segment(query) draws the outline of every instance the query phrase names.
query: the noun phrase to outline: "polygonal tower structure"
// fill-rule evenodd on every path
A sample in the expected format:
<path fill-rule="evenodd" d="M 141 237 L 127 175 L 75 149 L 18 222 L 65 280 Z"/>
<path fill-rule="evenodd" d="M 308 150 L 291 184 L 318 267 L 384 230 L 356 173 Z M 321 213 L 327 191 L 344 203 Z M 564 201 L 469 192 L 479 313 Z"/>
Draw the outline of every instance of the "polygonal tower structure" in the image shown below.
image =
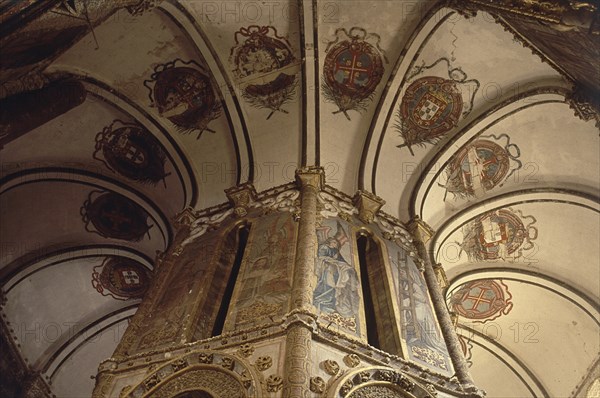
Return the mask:
<path fill-rule="evenodd" d="M 324 170 L 318 166 L 296 170 L 296 181 L 258 194 L 249 183 L 226 190 L 229 203 L 200 211 L 185 211 L 177 218 L 179 229 L 171 249 L 157 260 L 157 269 L 152 285 L 111 358 L 101 364 L 93 397 L 212 397 L 216 398 L 309 397 L 353 398 L 364 397 L 469 397 L 484 396 L 473 384 L 441 292 L 445 274 L 429 262 L 426 245 L 432 231 L 417 218 L 407 227 L 381 210 L 383 199 L 361 190 L 353 198 L 325 184 Z"/>

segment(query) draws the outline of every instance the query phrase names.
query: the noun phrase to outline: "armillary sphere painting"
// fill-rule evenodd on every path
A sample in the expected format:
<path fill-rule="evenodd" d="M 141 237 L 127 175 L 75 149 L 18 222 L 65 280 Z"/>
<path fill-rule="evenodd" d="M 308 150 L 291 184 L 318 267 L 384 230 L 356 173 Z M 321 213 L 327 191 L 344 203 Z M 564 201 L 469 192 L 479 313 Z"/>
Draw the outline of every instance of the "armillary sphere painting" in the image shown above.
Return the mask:
<path fill-rule="evenodd" d="M 494 320 L 502 315 L 506 315 L 513 309 L 512 297 L 506 284 L 500 280 L 476 280 L 464 284 L 457 289 L 452 295 L 450 299 L 450 306 L 454 312 L 460 316 L 474 321 L 483 323 Z"/>
<path fill-rule="evenodd" d="M 510 142 L 510 137 L 504 133 L 499 136 L 492 135 L 479 137 L 462 148 L 452 157 L 445 168 L 446 180 L 445 184 L 437 183 L 446 190 L 444 201 L 449 191 L 455 199 L 460 198 L 479 197 L 495 187 L 500 187 L 517 171 L 522 168 L 522 163 L 519 159 L 520 155 L 520 150 L 518 146 Z"/>
<path fill-rule="evenodd" d="M 87 231 L 98 234 L 106 238 L 111 238 L 132 241 L 140 241 L 147 234 L 152 226 L 147 224 L 149 216 L 144 209 L 129 199 L 119 194 L 113 192 L 95 191 L 91 191 L 80 210 L 81 215 Z"/>
<path fill-rule="evenodd" d="M 105 296 L 111 296 L 116 299 L 123 300 L 142 298 L 149 286 L 150 278 L 150 274 L 146 267 L 131 259 L 120 257 L 107 257 L 101 265 L 94 267 L 92 275 L 92 286 L 101 294 Z"/>
<path fill-rule="evenodd" d="M 281 316 L 288 311 L 291 286 L 291 276 L 294 253 L 294 246 L 287 243 L 295 240 L 296 230 L 294 222 L 289 213 L 278 213 L 271 216 L 265 217 L 253 228 L 247 250 L 248 254 L 244 261 L 234 299 L 232 308 L 228 317 L 228 327 L 231 321 L 233 327 L 246 324 L 254 324 L 268 317 Z"/>
<path fill-rule="evenodd" d="M 278 34 L 276 29 L 272 26 L 262 26 L 252 25 L 241 29 L 234 33 L 235 46 L 231 50 L 230 60 L 237 82 L 241 87 L 243 98 L 251 105 L 255 107 L 270 110 L 266 118 L 269 119 L 275 112 L 288 113 L 282 106 L 294 98 L 298 81 L 297 75 L 300 69 L 300 61 L 295 57 L 289 41 Z"/>
<path fill-rule="evenodd" d="M 414 259 L 408 255 L 405 249 L 391 241 L 386 241 L 387 250 L 392 270 L 392 277 L 400 312 L 401 334 L 403 342 L 406 346 L 409 359 L 425 365 L 445 374 L 452 374 L 452 366 L 443 336 L 437 322 L 425 280 Z"/>
<path fill-rule="evenodd" d="M 526 216 L 519 210 L 514 210 L 509 207 L 488 212 L 477 217 L 462 227 L 463 240 L 460 244 L 461 252 L 466 252 L 470 261 L 504 261 L 513 262 L 519 260 L 526 262 L 534 255 L 537 249 L 534 243 L 538 235 L 538 229 L 534 226 L 536 219 L 532 216 Z"/>
<path fill-rule="evenodd" d="M 212 84 L 210 75 L 204 67 L 194 61 L 183 61 L 178 59 L 155 67 L 150 79 L 144 81 L 144 85 L 149 91 L 150 106 L 157 108 L 160 115 L 170 120 L 182 134 L 196 132 L 198 140 L 204 131 L 215 132 L 207 127 L 209 123 L 221 115 L 221 104 Z"/>
<path fill-rule="evenodd" d="M 315 274 L 317 283 L 313 293 L 313 304 L 318 310 L 320 319 L 324 322 L 335 325 L 345 332 L 361 336 L 359 312 L 362 301 L 360 290 L 359 278 L 355 262 L 355 249 L 348 233 L 349 227 L 347 223 L 336 220 L 324 219 L 317 228 L 318 246 L 318 254 L 315 263 Z"/>
<path fill-rule="evenodd" d="M 419 146 L 423 147 L 428 144 L 434 144 L 443 138 L 445 134 L 457 126 L 459 120 L 471 112 L 475 95 L 479 88 L 480 84 L 476 79 L 468 79 L 467 74 L 459 67 L 452 67 L 448 58 L 441 58 L 430 65 L 422 65 L 415 68 L 408 76 L 406 81 L 408 85 L 402 98 L 400 106 L 397 112 L 397 121 L 394 127 L 405 142 L 396 147 L 402 148 L 406 147 L 414 156 L 413 147 Z M 428 71 L 443 63 L 447 64 L 447 78 L 433 75 L 423 75 Z"/>
<path fill-rule="evenodd" d="M 134 123 L 127 123 L 115 119 L 111 124 L 98 133 L 95 139 L 96 143 L 93 158 L 102 162 L 107 168 L 132 180 L 144 183 L 156 184 L 161 180 L 166 187 L 165 179 L 170 173 L 165 173 L 165 153 L 158 140 L 143 127 Z"/>
<path fill-rule="evenodd" d="M 387 61 L 385 53 L 379 45 L 380 41 L 380 36 L 374 33 L 368 33 L 364 28 L 352 27 L 349 32 L 343 28 L 336 29 L 335 39 L 328 44 L 325 51 L 326 55 L 323 68 L 322 92 L 326 101 L 336 104 L 339 109 L 334 114 L 342 113 L 350 120 L 349 110 L 364 111 L 371 101 L 375 90 L 382 78 L 384 73 L 383 63 Z"/>

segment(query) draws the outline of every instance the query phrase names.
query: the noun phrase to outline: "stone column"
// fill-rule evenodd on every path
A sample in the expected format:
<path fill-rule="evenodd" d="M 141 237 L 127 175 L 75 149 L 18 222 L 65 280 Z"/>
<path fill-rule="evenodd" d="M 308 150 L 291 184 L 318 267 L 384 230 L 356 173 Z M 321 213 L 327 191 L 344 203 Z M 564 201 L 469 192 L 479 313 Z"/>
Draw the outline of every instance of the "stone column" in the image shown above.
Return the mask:
<path fill-rule="evenodd" d="M 287 332 L 285 364 L 284 398 L 308 397 L 310 393 L 310 380 L 312 327 L 310 322 L 314 322 L 312 304 L 314 262 L 316 254 L 317 242 L 316 234 L 318 194 L 324 184 L 324 170 L 319 167 L 309 167 L 296 170 L 296 180 L 300 188 L 301 208 L 301 214 L 298 227 L 298 234 L 291 295 L 292 311 Z"/>
<path fill-rule="evenodd" d="M 454 367 L 456 376 L 464 390 L 472 393 L 472 396 L 484 396 L 484 393 L 476 387 L 468 369 L 468 365 L 464 357 L 461 346 L 443 296 L 438 279 L 430 259 L 426 244 L 430 240 L 434 233 L 431 227 L 419 218 L 415 217 L 409 224 L 409 228 L 415 239 L 414 244 L 418 251 L 419 257 L 423 260 L 424 270 L 424 275 L 431 298 L 434 309 Z"/>

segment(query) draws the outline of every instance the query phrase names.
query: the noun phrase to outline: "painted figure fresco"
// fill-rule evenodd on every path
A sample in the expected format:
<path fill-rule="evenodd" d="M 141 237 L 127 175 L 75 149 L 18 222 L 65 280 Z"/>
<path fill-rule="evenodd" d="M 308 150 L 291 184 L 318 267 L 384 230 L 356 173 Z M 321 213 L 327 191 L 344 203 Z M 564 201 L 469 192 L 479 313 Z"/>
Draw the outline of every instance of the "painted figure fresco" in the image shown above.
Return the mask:
<path fill-rule="evenodd" d="M 342 113 L 350 120 L 348 110 L 364 111 L 371 101 L 375 89 L 382 79 L 384 71 L 383 60 L 387 61 L 385 53 L 379 46 L 380 36 L 374 33 L 367 34 L 367 30 L 357 27 L 352 27 L 349 32 L 343 28 L 337 29 L 335 33 L 336 39 L 328 44 L 323 69 L 323 79 L 322 88 L 325 100 L 336 104 L 340 110 L 332 113 Z"/>
<path fill-rule="evenodd" d="M 387 242 L 388 251 L 392 268 L 393 279 L 400 308 L 401 328 L 402 337 L 408 348 L 408 354 L 411 359 L 435 368 L 439 371 L 450 373 L 451 369 L 449 355 L 443 338 L 435 317 L 425 280 L 412 258 L 408 256 L 405 250 L 392 242 Z"/>
<path fill-rule="evenodd" d="M 476 280 L 465 284 L 452 294 L 450 301 L 451 308 L 460 316 L 479 322 L 484 323 L 495 319 L 502 315 L 507 315 L 513 307 L 512 296 L 508 289 L 508 286 L 501 280 L 496 281 L 492 280 Z"/>
<path fill-rule="evenodd" d="M 209 122 L 219 117 L 221 113 L 221 106 L 212 84 L 210 76 L 203 66 L 194 61 L 184 61 L 177 59 L 165 64 L 156 66 L 150 80 L 145 80 L 144 84 L 149 91 L 149 97 L 152 107 L 156 107 L 160 115 L 168 119 L 183 133 L 197 132 L 197 140 L 201 135 L 205 131 L 215 132 L 207 127 Z"/>
<path fill-rule="evenodd" d="M 281 315 L 287 312 L 291 288 L 291 277 L 294 251 L 294 247 L 288 243 L 295 241 L 296 227 L 290 215 L 286 213 L 275 215 L 261 219 L 261 223 L 253 226 L 251 240 L 247 259 L 244 264 L 236 295 L 234 308 L 230 314 L 236 326 L 245 323 L 269 316 Z"/>
<path fill-rule="evenodd" d="M 448 132 L 457 126 L 459 119 L 466 116 L 473 109 L 473 101 L 480 84 L 476 79 L 467 80 L 467 75 L 462 69 L 451 67 L 449 59 L 441 58 L 430 65 L 417 66 L 407 79 L 407 83 L 410 83 L 403 96 L 397 115 L 397 122 L 395 127 L 404 140 L 403 144 L 396 146 L 400 148 L 405 147 L 414 155 L 413 147 L 436 143 Z M 446 63 L 448 78 L 436 76 L 424 76 L 412 81 L 415 77 L 430 69 L 441 63 Z M 468 97 L 468 106 L 465 106 L 464 96 Z"/>
<path fill-rule="evenodd" d="M 347 230 L 340 221 L 325 220 L 317 229 L 318 243 L 318 253 L 315 265 L 315 274 L 317 278 L 317 284 L 313 294 L 313 304 L 321 314 L 321 318 L 339 325 L 353 332 L 359 332 L 359 308 L 361 301 L 359 293 L 360 286 L 357 272 L 355 268 Z"/>
<path fill-rule="evenodd" d="M 165 166 L 166 156 L 158 140 L 144 128 L 136 124 L 123 122 L 115 119 L 111 124 L 96 135 L 96 143 L 93 158 L 102 162 L 111 170 L 138 182 L 155 184 L 162 180 L 166 187 L 165 178 L 171 173 L 165 173 Z"/>
<path fill-rule="evenodd" d="M 516 171 L 522 167 L 522 163 L 519 159 L 521 151 L 517 145 L 510 143 L 510 137 L 505 134 L 498 136 L 482 136 L 460 149 L 449 162 L 445 169 L 447 179 L 445 184 L 438 184 L 446 189 L 445 201 L 448 192 L 452 193 L 455 198 L 479 197 L 495 187 L 501 187 L 510 177 Z"/>
<path fill-rule="evenodd" d="M 471 261 L 495 261 L 499 260 L 506 261 L 515 261 L 526 254 L 525 259 L 535 251 L 533 240 L 537 239 L 538 231 L 534 225 L 537 220 L 532 216 L 524 216 L 521 211 L 507 208 L 491 211 L 479 216 L 472 221 L 464 225 L 462 229 L 463 237 L 463 242 L 459 243 L 461 248 L 461 254 L 465 251 Z M 525 225 L 527 219 L 531 220 Z"/>
<path fill-rule="evenodd" d="M 298 83 L 297 75 L 300 70 L 300 64 L 294 55 L 290 43 L 283 37 L 278 35 L 276 28 L 272 26 L 263 26 L 251 25 L 237 31 L 234 35 L 235 45 L 231 50 L 230 62 L 234 67 L 233 71 L 237 81 L 241 85 L 243 98 L 254 107 L 270 109 L 267 120 L 276 112 L 289 113 L 281 107 L 294 97 L 296 87 Z"/>

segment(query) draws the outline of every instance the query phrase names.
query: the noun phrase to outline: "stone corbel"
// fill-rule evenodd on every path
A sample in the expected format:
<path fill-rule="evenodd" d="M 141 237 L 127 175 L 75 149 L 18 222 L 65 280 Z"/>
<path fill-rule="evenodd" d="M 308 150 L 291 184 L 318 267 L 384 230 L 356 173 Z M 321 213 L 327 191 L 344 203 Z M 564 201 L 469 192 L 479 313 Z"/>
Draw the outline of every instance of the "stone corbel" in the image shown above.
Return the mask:
<path fill-rule="evenodd" d="M 245 183 L 238 186 L 233 187 L 225 190 L 226 195 L 230 202 L 233 207 L 234 214 L 238 217 L 243 217 L 247 215 L 248 211 L 252 204 L 252 203 L 256 201 L 257 194 L 255 188 L 251 183 Z"/>
<path fill-rule="evenodd" d="M 311 187 L 318 191 L 319 191 L 324 187 L 325 183 L 325 177 L 324 168 L 317 166 L 310 166 L 297 169 L 295 175 L 297 184 L 299 188 Z"/>
<path fill-rule="evenodd" d="M 432 238 L 435 233 L 433 229 L 418 216 L 415 216 L 413 220 L 408 224 L 408 227 L 413 236 L 424 244 L 425 244 Z"/>
<path fill-rule="evenodd" d="M 353 203 L 359 212 L 358 217 L 360 220 L 366 224 L 372 223 L 376 214 L 385 203 L 383 199 L 369 192 L 360 190 L 356 192 L 353 198 Z"/>

